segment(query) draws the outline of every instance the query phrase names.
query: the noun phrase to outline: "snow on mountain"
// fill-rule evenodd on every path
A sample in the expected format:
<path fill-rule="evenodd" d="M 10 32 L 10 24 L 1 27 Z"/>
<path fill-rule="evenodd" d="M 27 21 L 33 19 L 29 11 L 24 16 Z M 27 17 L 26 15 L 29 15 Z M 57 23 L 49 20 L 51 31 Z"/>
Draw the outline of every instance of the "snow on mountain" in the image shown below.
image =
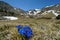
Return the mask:
<path fill-rule="evenodd" d="M 28 13 L 30 15 L 35 15 L 41 12 L 40 9 L 35 9 L 33 10 L 29 10 Z"/>
<path fill-rule="evenodd" d="M 56 16 L 60 15 L 53 10 L 49 10 L 47 11 L 46 11 L 40 15 L 46 15 L 48 11 L 49 14 L 51 12 Z"/>
<path fill-rule="evenodd" d="M 34 9 L 38 12 L 35 13 L 38 13 L 42 11 L 39 9 Z"/>
<path fill-rule="evenodd" d="M 47 6 L 41 9 L 37 9 L 29 10 L 27 14 L 29 15 L 33 15 L 31 16 L 38 18 L 44 17 L 49 18 L 58 17 L 56 16 L 60 15 L 60 4 L 55 4 L 57 5 L 53 5 Z"/>
<path fill-rule="evenodd" d="M 56 16 L 60 15 L 53 10 L 50 10 L 47 12 L 51 12 Z"/>
<path fill-rule="evenodd" d="M 46 6 L 46 7 L 41 9 L 41 15 L 45 15 L 51 13 L 53 13 L 50 15 L 54 14 L 56 16 L 60 15 L 60 4 L 55 4 L 57 5 Z"/>
<path fill-rule="evenodd" d="M 55 6 L 53 5 L 49 5 L 51 6 L 47 6 L 44 8 Z"/>
<path fill-rule="evenodd" d="M 39 11 L 41 9 L 36 9 L 34 10 Z"/>

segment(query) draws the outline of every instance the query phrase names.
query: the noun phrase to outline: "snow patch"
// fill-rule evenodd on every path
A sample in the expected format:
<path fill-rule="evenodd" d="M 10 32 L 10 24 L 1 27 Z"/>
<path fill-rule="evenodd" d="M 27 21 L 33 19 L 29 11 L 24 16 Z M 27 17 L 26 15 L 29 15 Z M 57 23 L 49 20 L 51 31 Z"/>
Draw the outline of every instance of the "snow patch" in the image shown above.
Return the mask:
<path fill-rule="evenodd" d="M 17 17 L 9 16 L 3 16 L 3 18 L 5 18 L 9 20 L 18 20 L 18 18 Z"/>
<path fill-rule="evenodd" d="M 35 9 L 37 11 L 41 9 Z"/>
<path fill-rule="evenodd" d="M 60 15 L 53 10 L 49 10 L 49 11 L 46 12 L 51 12 L 56 16 Z"/>
<path fill-rule="evenodd" d="M 41 13 L 40 9 L 34 9 L 37 11 L 29 11 L 28 14 L 31 15 L 35 15 L 39 13 L 40 11 Z"/>
<path fill-rule="evenodd" d="M 48 11 L 48 13 L 51 12 L 56 16 L 60 15 L 53 10 L 49 10 L 47 11 L 46 11 L 40 15 L 46 15 L 47 13 Z"/>

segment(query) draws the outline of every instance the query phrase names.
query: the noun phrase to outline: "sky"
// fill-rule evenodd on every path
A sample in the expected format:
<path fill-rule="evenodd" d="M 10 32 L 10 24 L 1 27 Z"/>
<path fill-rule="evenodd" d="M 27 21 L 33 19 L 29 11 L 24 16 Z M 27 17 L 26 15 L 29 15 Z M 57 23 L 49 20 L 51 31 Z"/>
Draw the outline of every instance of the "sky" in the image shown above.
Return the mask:
<path fill-rule="evenodd" d="M 46 6 L 54 5 L 55 4 L 60 3 L 60 0 L 2 0 L 0 1 L 4 1 L 8 3 L 14 7 L 23 9 L 24 10 L 36 9 L 40 9 Z"/>

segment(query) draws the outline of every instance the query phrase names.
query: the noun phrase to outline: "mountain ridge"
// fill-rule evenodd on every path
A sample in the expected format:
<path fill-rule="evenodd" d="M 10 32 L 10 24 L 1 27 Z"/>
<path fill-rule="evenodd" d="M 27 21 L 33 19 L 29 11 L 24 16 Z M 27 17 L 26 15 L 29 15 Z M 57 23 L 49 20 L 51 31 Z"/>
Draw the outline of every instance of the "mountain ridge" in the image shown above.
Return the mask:
<path fill-rule="evenodd" d="M 50 5 L 52 6 L 47 6 L 41 9 L 33 9 L 26 11 L 22 9 L 18 8 L 15 8 L 13 7 L 9 4 L 3 1 L 0 1 L 0 16 L 21 16 L 19 17 L 23 16 L 26 17 L 24 16 L 28 17 L 26 16 L 31 17 L 41 17 L 43 14 L 44 16 L 46 11 L 46 14 L 51 13 L 55 15 L 56 16 L 60 15 L 60 4 Z"/>

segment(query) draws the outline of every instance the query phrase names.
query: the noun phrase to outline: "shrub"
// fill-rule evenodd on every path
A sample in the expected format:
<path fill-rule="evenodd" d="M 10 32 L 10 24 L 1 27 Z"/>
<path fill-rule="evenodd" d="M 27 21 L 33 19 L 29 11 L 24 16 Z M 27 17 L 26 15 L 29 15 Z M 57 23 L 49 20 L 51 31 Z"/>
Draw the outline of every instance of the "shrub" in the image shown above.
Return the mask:
<path fill-rule="evenodd" d="M 56 19 L 60 19 L 60 15 L 59 14 L 56 18 Z"/>

